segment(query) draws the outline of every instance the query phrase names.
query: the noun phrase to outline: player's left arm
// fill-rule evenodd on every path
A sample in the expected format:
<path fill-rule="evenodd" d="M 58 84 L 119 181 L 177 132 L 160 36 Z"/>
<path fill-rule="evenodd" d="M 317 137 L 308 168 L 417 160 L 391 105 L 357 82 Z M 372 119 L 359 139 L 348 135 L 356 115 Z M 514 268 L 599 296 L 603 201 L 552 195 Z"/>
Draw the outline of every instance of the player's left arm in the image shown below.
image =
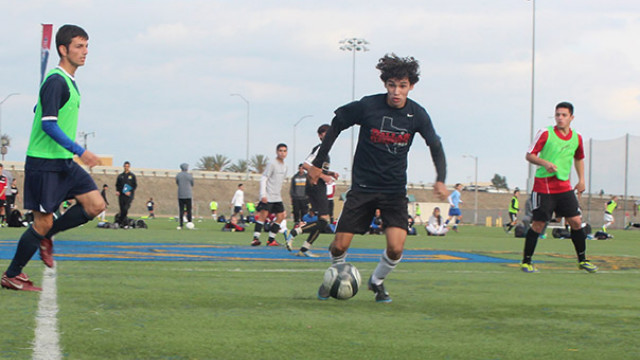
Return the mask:
<path fill-rule="evenodd" d="M 580 193 L 580 194 L 584 192 L 586 187 L 585 188 L 584 169 L 584 159 L 579 159 L 581 160 L 575 160 L 575 167 L 576 173 L 578 177 L 578 181 L 575 186 L 574 189 Z"/>
<path fill-rule="evenodd" d="M 267 204 L 266 185 L 271 172 L 271 163 L 269 163 L 265 169 L 265 170 L 262 175 L 260 181 L 259 193 L 260 201 Z"/>
<path fill-rule="evenodd" d="M 582 136 L 579 133 L 578 136 L 579 144 L 574 156 L 574 164 L 577 176 L 578 176 L 578 181 L 574 188 L 580 195 L 584 192 L 586 188 L 585 184 L 584 171 L 584 149 Z"/>
<path fill-rule="evenodd" d="M 432 160 L 436 170 L 436 181 L 433 187 L 434 193 L 442 200 L 446 199 L 449 193 L 445 184 L 447 168 L 446 159 L 442 143 L 433 126 L 431 119 L 424 109 L 419 113 L 424 117 L 424 121 L 422 121 L 418 131 L 425 140 L 426 143 L 429 148 Z"/>

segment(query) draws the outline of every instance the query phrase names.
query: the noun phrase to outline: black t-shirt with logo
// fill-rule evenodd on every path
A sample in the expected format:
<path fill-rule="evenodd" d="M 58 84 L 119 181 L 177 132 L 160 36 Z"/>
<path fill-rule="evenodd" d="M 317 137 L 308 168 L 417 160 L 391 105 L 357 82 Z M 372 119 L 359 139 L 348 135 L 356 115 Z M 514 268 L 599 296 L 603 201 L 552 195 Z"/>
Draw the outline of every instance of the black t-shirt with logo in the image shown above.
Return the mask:
<path fill-rule="evenodd" d="M 432 159 L 436 168 L 437 176 L 436 181 L 444 181 L 446 177 L 446 161 L 440 139 L 435 130 L 429 116 L 424 108 L 409 98 L 406 105 L 399 109 L 389 106 L 386 101 L 387 94 L 378 94 L 366 97 L 338 108 L 335 112 L 335 116 L 313 163 L 317 167 L 321 167 L 328 155 L 330 149 L 340 132 L 356 124 L 360 126 L 357 148 L 354 157 L 352 175 L 352 188 L 357 191 L 370 192 L 397 193 L 406 192 L 407 177 L 406 173 L 408 152 L 416 133 L 420 134 L 425 140 L 430 149 Z"/>

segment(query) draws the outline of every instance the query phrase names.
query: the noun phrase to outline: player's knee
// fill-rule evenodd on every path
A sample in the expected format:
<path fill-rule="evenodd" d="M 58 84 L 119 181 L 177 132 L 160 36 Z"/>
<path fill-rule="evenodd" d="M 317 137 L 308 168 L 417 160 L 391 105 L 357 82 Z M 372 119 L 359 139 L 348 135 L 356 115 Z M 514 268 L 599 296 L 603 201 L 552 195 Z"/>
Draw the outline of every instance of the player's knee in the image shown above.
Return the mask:
<path fill-rule="evenodd" d="M 340 256 L 346 252 L 348 248 L 349 247 L 339 242 L 334 241 L 330 246 L 330 251 L 331 255 L 335 257 Z"/>
<path fill-rule="evenodd" d="M 392 260 L 395 261 L 400 260 L 402 256 L 403 251 L 402 248 L 400 248 L 388 247 L 386 251 L 387 257 Z"/>
<path fill-rule="evenodd" d="M 536 232 L 537 233 L 542 233 L 542 232 L 544 229 L 545 223 L 543 222 L 534 221 L 531 225 L 532 230 Z"/>
<path fill-rule="evenodd" d="M 90 218 L 93 218 L 97 216 L 105 210 L 106 210 L 106 204 L 102 198 L 100 198 L 87 204 L 83 206 L 85 210 L 85 211 Z"/>

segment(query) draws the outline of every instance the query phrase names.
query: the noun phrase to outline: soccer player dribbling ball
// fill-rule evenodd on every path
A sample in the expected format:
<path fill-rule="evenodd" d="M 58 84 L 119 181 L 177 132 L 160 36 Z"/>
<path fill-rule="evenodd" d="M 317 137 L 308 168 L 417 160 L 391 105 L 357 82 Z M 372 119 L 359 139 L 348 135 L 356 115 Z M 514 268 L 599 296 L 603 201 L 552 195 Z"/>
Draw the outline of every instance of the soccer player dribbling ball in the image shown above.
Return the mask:
<path fill-rule="evenodd" d="M 88 51 L 88 34 L 81 28 L 74 25 L 63 25 L 56 34 L 56 46 L 60 59 L 58 67 L 50 71 L 41 86 L 25 163 L 24 208 L 34 211 L 34 223 L 21 235 L 14 258 L 0 280 L 2 287 L 14 290 L 31 291 L 40 291 L 22 271 L 39 247 L 42 260 L 50 268 L 54 266 L 53 253 L 53 236 L 57 233 L 86 223 L 105 210 L 105 203 L 94 181 L 84 169 L 72 160 L 76 154 L 86 166 L 92 167 L 100 163 L 100 159 L 94 154 L 75 143 L 80 95 L 74 79 L 77 68 L 84 65 Z M 54 220 L 53 214 L 59 207 L 62 202 L 72 198 L 76 199 L 75 205 L 70 208 L 61 216 Z"/>
<path fill-rule="evenodd" d="M 532 259 L 539 236 L 555 212 L 556 217 L 564 217 L 571 227 L 571 237 L 578 259 L 578 268 L 591 273 L 597 272 L 598 268 L 586 259 L 586 234 L 582 226 L 581 212 L 576 192 L 580 194 L 585 191 L 584 168 L 584 150 L 582 136 L 570 127 L 574 117 L 573 113 L 574 109 L 573 104 L 566 102 L 560 102 L 555 109 L 555 117 L 556 125 L 539 130 L 526 155 L 526 160 L 533 164 L 538 166 L 531 196 L 532 212 L 532 224 L 526 235 L 523 258 L 521 265 L 521 271 L 528 273 L 539 272 L 532 263 Z M 576 185 L 572 187 L 569 179 L 573 162 L 578 178 Z"/>
<path fill-rule="evenodd" d="M 309 171 L 310 180 L 315 184 L 322 173 L 322 167 L 335 140 L 342 131 L 354 125 L 360 125 L 358 142 L 353 161 L 351 189 L 348 193 L 336 230 L 335 238 L 329 247 L 333 264 L 345 262 L 347 251 L 355 234 L 364 234 L 368 229 L 376 209 L 380 209 L 387 245 L 376 268 L 368 281 L 368 288 L 374 292 L 376 302 L 390 302 L 391 298 L 384 286 L 383 282 L 401 260 L 407 233 L 407 221 L 408 215 L 406 191 L 407 155 L 416 133 L 420 134 L 428 144 L 437 174 L 433 192 L 443 201 L 448 195 L 444 182 L 446 177 L 446 160 L 441 142 L 425 109 L 407 96 L 419 79 L 419 63 L 412 57 L 402 58 L 390 53 L 379 59 L 376 68 L 381 71 L 380 77 L 387 92 L 369 96 L 338 108 Z M 329 290 L 320 285 L 317 296 L 320 300 L 329 299 Z"/>

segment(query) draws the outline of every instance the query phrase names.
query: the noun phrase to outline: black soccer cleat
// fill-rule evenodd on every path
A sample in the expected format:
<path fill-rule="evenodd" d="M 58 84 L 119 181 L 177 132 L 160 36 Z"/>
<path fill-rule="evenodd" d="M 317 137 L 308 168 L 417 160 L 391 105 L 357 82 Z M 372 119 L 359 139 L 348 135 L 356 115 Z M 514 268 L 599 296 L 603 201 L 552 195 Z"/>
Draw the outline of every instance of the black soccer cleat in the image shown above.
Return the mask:
<path fill-rule="evenodd" d="M 372 283 L 372 276 L 371 276 L 368 281 L 368 289 L 375 293 L 375 301 L 378 302 L 391 302 L 392 300 L 389 294 L 385 289 L 383 283 L 379 284 L 381 285 L 376 285 Z"/>

